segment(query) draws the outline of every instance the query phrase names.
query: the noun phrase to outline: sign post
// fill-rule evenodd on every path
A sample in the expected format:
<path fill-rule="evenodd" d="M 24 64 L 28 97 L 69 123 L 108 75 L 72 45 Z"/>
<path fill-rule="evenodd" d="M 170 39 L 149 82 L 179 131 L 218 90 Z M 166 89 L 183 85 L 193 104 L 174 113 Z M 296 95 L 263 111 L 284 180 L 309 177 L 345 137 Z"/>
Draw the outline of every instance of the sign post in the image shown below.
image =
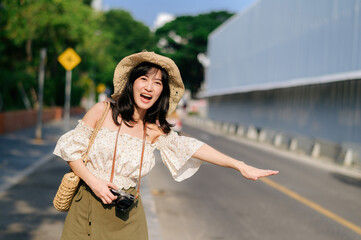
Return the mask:
<path fill-rule="evenodd" d="M 45 69 L 46 49 L 47 48 L 42 48 L 40 52 L 40 59 L 41 57 L 39 69 L 38 84 L 38 111 L 37 118 L 36 131 L 35 133 L 37 142 L 41 143 L 42 139 L 42 121 L 43 101 L 43 95 L 44 83 Z"/>
<path fill-rule="evenodd" d="M 81 59 L 79 55 L 71 48 L 67 48 L 63 53 L 59 55 L 58 60 L 61 65 L 67 70 L 66 73 L 66 78 L 65 95 L 64 116 L 65 124 L 64 126 L 65 130 L 69 130 L 70 109 L 71 91 L 71 87 L 72 69 L 76 67 L 81 61 Z"/>

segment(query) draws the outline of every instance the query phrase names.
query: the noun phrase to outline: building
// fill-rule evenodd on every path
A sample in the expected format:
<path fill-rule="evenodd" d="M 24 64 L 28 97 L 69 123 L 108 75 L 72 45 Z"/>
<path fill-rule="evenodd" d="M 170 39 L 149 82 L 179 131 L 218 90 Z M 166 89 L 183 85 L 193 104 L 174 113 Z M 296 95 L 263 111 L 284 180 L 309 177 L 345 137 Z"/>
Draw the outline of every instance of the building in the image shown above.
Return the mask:
<path fill-rule="evenodd" d="M 225 121 L 254 126 L 258 129 L 267 128 L 293 135 L 300 135 L 310 138 L 321 139 L 360 149 L 361 143 L 361 0 L 259 0 L 252 5 L 229 20 L 213 32 L 209 37 L 208 54 L 211 64 L 207 67 L 204 91 L 201 95 L 209 100 L 208 118 L 218 121 Z"/>

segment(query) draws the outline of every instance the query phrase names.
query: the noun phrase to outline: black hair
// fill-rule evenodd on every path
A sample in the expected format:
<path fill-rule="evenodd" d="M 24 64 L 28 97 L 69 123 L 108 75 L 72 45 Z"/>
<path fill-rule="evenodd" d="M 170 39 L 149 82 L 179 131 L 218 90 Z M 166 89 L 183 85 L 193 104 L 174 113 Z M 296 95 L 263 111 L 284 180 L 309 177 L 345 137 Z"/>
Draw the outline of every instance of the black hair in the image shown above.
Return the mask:
<path fill-rule="evenodd" d="M 169 133 L 170 129 L 173 125 L 167 122 L 166 118 L 169 107 L 170 92 L 169 83 L 169 77 L 167 71 L 159 66 L 155 64 L 148 62 L 143 62 L 138 65 L 132 70 L 126 83 L 123 90 L 118 98 L 115 103 L 111 104 L 112 112 L 112 117 L 115 124 L 119 127 L 118 116 L 120 115 L 126 125 L 131 126 L 128 122 L 134 121 L 133 116 L 134 112 L 135 104 L 133 93 L 133 85 L 136 79 L 147 74 L 153 68 L 160 70 L 162 75 L 161 79 L 163 87 L 161 94 L 157 100 L 147 111 L 144 119 L 144 123 L 155 123 L 158 119 L 160 127 L 164 133 Z"/>

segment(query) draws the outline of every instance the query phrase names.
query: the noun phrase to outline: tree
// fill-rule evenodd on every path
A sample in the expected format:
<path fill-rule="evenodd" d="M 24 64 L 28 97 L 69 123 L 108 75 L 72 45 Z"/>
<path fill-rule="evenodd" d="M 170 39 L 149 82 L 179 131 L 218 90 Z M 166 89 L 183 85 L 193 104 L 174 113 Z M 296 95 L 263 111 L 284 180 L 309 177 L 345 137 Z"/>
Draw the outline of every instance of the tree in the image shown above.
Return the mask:
<path fill-rule="evenodd" d="M 2 31 L 0 42 L 0 55 L 5 57 L 0 58 L 1 94 L 4 98 L 5 105 L 5 109 L 19 108 L 21 105 L 21 100 L 13 96 L 18 96 L 19 88 L 23 90 L 24 95 L 32 96 L 33 105 L 36 101 L 37 79 L 37 70 L 39 62 L 39 52 L 42 47 L 46 47 L 48 57 L 44 96 L 44 100 L 48 105 L 59 104 L 63 104 L 64 93 L 56 90 L 63 89 L 65 72 L 57 62 L 58 55 L 67 47 L 76 47 L 82 44 L 93 36 L 95 31 L 94 26 L 96 22 L 96 13 L 87 5 L 80 0 L 21 0 L 17 1 L 7 0 L 3 0 L 0 11 L 3 17 L 0 23 Z"/>
<path fill-rule="evenodd" d="M 99 19 L 99 24 L 96 36 L 92 38 L 92 41 L 88 41 L 78 49 L 87 53 L 87 57 L 82 64 L 82 67 L 90 79 L 93 79 L 95 84 L 104 83 L 109 89 L 113 89 L 113 76 L 114 70 L 117 64 L 121 59 L 130 54 L 141 51 L 145 49 L 152 50 L 155 46 L 154 34 L 142 23 L 135 20 L 128 11 L 118 9 L 113 9 L 103 13 Z"/>
<path fill-rule="evenodd" d="M 65 71 L 56 59 L 68 47 L 73 47 L 83 60 L 73 71 L 72 92 L 72 105 L 78 105 L 83 95 L 89 92 L 89 87 L 102 82 L 112 87 L 112 78 L 115 66 L 120 59 L 129 54 L 146 49 L 153 49 L 155 44 L 153 35 L 145 25 L 134 20 L 128 12 L 121 10 L 111 10 L 107 12 L 99 12 L 94 10 L 89 6 L 91 1 L 86 0 L 2 0 L 0 8 L 0 111 L 20 108 L 24 108 L 23 97 L 13 97 L 21 95 L 29 99 L 33 106 L 37 99 L 37 73 L 39 62 L 39 52 L 42 47 L 47 47 L 46 77 L 44 91 L 44 104 L 49 105 L 64 105 Z M 1 109 L 2 102 L 5 108 Z"/>
<path fill-rule="evenodd" d="M 194 94 L 198 91 L 203 81 L 203 67 L 196 58 L 199 53 L 205 53 L 207 49 L 207 39 L 210 33 L 230 17 L 234 14 L 224 11 L 220 11 L 218 12 L 214 12 L 192 16 L 180 16 L 156 30 L 155 34 L 158 44 L 158 51 L 170 57 L 176 62 L 180 69 L 185 86 Z"/>
<path fill-rule="evenodd" d="M 149 28 L 142 23 L 135 20 L 133 18 L 129 12 L 119 9 L 114 9 L 104 13 L 104 18 L 102 24 L 102 32 L 107 32 L 105 50 L 109 57 L 114 63 L 107 66 L 104 66 L 106 70 L 102 69 L 98 69 L 102 77 L 102 81 L 108 86 L 112 86 L 113 74 L 117 63 L 126 56 L 146 49 L 151 51 L 155 46 L 155 41 L 153 33 L 149 29 Z"/>

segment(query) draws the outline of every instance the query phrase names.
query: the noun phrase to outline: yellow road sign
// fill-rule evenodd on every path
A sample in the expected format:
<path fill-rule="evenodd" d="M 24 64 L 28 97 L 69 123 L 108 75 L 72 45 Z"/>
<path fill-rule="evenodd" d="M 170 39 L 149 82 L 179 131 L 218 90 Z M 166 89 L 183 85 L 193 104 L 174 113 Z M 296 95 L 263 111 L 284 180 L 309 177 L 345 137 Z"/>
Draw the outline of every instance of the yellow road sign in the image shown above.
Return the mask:
<path fill-rule="evenodd" d="M 67 48 L 63 53 L 59 55 L 58 60 L 61 65 L 67 70 L 69 71 L 76 67 L 81 61 L 81 59 L 79 55 L 71 48 Z"/>
<path fill-rule="evenodd" d="M 102 93 L 105 92 L 106 88 L 105 84 L 101 83 L 97 85 L 96 89 L 98 93 Z"/>

